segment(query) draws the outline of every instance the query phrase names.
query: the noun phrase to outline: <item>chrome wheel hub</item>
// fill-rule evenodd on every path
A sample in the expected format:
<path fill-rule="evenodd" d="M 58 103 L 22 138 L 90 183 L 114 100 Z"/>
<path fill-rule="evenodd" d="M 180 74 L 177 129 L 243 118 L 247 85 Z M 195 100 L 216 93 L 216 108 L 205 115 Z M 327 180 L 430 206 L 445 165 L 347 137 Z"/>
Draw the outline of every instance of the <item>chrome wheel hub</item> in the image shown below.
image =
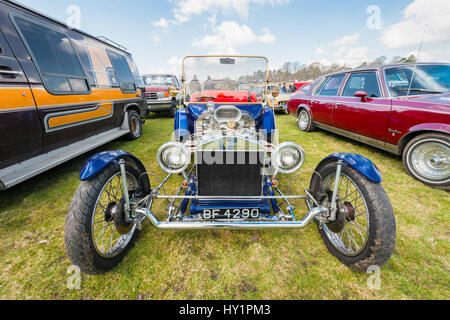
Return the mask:
<path fill-rule="evenodd" d="M 342 228 L 335 229 L 330 225 L 324 225 L 324 230 L 325 234 L 333 246 L 341 253 L 347 256 L 357 256 L 364 250 L 367 244 L 369 236 L 369 209 L 361 191 L 353 180 L 342 173 L 339 185 L 338 195 L 340 199 L 341 206 L 341 210 L 339 214 L 343 219 L 342 223 L 344 224 Z M 334 185 L 335 177 L 331 175 L 324 179 L 323 185 L 323 189 L 329 189 Z M 334 230 L 339 232 L 332 232 Z"/>
<path fill-rule="evenodd" d="M 447 146 L 440 143 L 434 142 L 429 142 L 418 146 L 413 152 L 411 156 L 412 165 L 415 170 L 422 176 L 428 179 L 433 180 L 444 180 L 450 177 L 450 148 Z"/>
<path fill-rule="evenodd" d="M 307 112 L 306 111 L 302 111 L 300 114 L 298 122 L 299 126 L 301 130 L 306 130 L 308 126 L 309 122 L 309 116 Z"/>
<path fill-rule="evenodd" d="M 117 214 L 120 212 L 119 207 L 120 201 L 124 194 L 121 175 L 119 172 L 107 182 L 98 196 L 91 223 L 91 234 L 94 246 L 98 254 L 104 258 L 112 258 L 120 254 L 126 247 L 132 238 L 137 228 L 136 224 L 131 225 L 128 234 L 121 234 L 117 229 L 115 223 Z M 134 176 L 127 174 L 127 179 L 130 190 L 137 188 L 138 184 Z"/>

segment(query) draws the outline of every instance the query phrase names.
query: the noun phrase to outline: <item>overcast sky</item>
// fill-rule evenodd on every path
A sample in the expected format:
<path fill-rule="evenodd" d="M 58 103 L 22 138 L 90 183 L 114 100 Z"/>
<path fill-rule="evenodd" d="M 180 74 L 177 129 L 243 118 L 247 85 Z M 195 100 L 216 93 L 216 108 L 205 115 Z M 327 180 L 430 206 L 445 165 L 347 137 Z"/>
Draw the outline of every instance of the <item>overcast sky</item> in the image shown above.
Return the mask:
<path fill-rule="evenodd" d="M 327 64 L 337 62 L 355 66 L 383 55 L 389 58 L 417 53 L 422 37 L 424 42 L 420 61 L 450 61 L 450 0 L 294 0 L 91 0 L 18 0 L 23 3 L 46 14 L 76 26 L 94 35 L 103 35 L 125 46 L 133 55 L 141 73 L 179 72 L 181 58 L 186 55 L 216 53 L 262 55 L 269 57 L 272 69 L 279 68 L 286 61 L 298 61 L 303 64 L 319 61 Z"/>

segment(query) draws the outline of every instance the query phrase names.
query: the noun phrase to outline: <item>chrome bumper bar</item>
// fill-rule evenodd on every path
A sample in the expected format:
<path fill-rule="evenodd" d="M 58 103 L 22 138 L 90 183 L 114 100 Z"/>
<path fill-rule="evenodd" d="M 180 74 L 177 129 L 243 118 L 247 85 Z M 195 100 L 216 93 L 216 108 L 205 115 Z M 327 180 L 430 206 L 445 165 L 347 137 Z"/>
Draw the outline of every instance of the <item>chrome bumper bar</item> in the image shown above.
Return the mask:
<path fill-rule="evenodd" d="M 263 222 L 254 222 L 236 221 L 238 222 L 228 221 L 224 222 L 220 221 L 214 222 L 215 221 L 195 222 L 161 222 L 154 216 L 152 212 L 144 209 L 136 209 L 136 213 L 141 214 L 146 217 L 147 217 L 154 227 L 161 230 L 197 230 L 220 229 L 232 230 L 241 229 L 251 230 L 272 229 L 297 229 L 306 227 L 318 216 L 329 211 L 328 209 L 320 207 L 316 207 L 306 214 L 306 215 L 302 220 L 298 221 Z"/>

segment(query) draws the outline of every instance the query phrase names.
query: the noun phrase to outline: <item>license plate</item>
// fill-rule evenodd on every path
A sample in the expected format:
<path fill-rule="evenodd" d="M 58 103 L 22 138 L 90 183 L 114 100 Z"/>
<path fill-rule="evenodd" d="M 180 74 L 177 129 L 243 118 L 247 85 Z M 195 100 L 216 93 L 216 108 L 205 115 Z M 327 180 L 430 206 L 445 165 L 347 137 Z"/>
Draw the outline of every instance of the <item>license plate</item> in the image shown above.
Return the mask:
<path fill-rule="evenodd" d="M 256 209 L 206 209 L 202 210 L 202 215 L 203 219 L 208 220 L 213 219 L 211 220 L 218 219 L 258 219 L 260 216 L 260 210 L 255 208 Z"/>

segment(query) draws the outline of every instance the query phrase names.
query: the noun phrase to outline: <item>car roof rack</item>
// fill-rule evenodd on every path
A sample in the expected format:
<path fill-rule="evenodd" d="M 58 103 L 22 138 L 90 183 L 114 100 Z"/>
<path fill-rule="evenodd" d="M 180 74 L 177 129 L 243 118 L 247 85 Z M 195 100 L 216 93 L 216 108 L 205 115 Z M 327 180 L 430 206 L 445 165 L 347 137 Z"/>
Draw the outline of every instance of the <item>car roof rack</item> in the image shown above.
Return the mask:
<path fill-rule="evenodd" d="M 103 41 L 111 44 L 125 51 L 127 51 L 129 50 L 125 47 L 110 39 L 104 36 L 98 36 L 97 38 Z"/>

